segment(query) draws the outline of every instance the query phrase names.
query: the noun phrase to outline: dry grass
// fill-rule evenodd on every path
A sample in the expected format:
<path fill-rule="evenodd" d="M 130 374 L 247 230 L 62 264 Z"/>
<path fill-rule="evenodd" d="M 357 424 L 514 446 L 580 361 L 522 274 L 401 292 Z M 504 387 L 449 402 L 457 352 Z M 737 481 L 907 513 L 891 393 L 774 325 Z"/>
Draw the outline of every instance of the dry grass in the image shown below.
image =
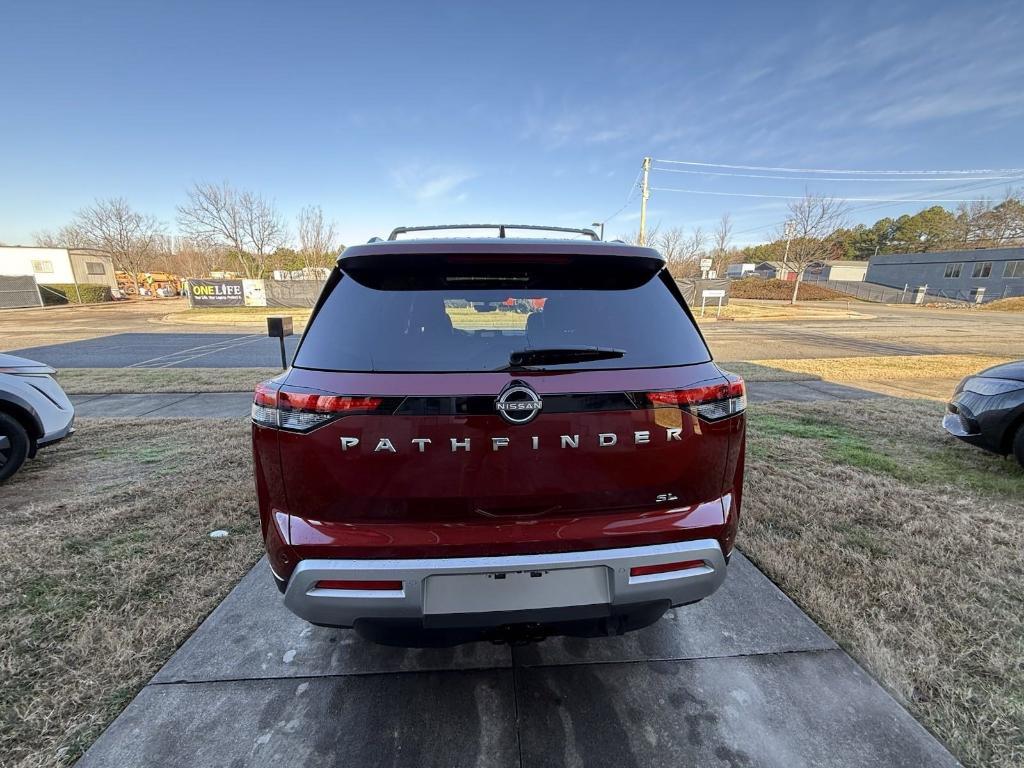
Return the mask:
<path fill-rule="evenodd" d="M 256 307 L 211 307 L 188 309 L 176 312 L 165 317 L 165 321 L 173 323 L 188 323 L 221 325 L 228 324 L 257 324 L 265 327 L 266 317 L 271 316 L 289 316 L 293 318 L 294 327 L 296 331 L 305 326 L 312 311 L 312 308 Z"/>
<path fill-rule="evenodd" d="M 81 754 L 261 554 L 262 545 L 255 505 L 246 423 L 242 421 L 143 421 L 82 419 L 75 437 L 43 452 L 2 488 L 0 558 L 4 586 L 0 594 L 0 763 L 7 768 L 68 765 Z M 227 539 L 211 540 L 206 534 L 219 527 L 231 532 Z"/>
<path fill-rule="evenodd" d="M 777 321 L 839 319 L 870 319 L 872 315 L 844 309 L 803 304 L 791 305 L 786 303 L 741 301 L 734 301 L 722 307 L 720 318 L 725 320 L 744 321 Z M 697 300 L 691 308 L 696 319 L 702 323 L 719 319 L 716 303 L 710 301 L 706 304 L 704 317 L 700 316 L 700 304 Z"/>
<path fill-rule="evenodd" d="M 746 278 L 732 281 L 730 285 L 730 294 L 731 298 L 770 300 L 790 300 L 793 292 L 793 282 L 776 279 Z M 814 284 L 801 282 L 798 294 L 798 300 L 852 300 L 851 296 Z"/>
<path fill-rule="evenodd" d="M 456 329 L 465 330 L 491 329 L 502 330 L 525 330 L 529 314 L 509 311 L 499 311 L 481 312 L 472 307 L 447 307 L 446 311 Z"/>
<path fill-rule="evenodd" d="M 759 359 L 750 368 L 751 380 L 797 380 L 793 379 L 757 379 L 758 375 L 772 376 L 765 369 L 780 371 L 780 377 L 787 374 L 804 378 L 840 382 L 871 380 L 886 381 L 920 379 L 959 379 L 988 367 L 1009 361 L 1013 358 L 979 355 L 950 355 L 883 356 L 799 359 Z M 742 375 L 739 369 L 747 364 L 731 364 L 724 364 Z"/>
<path fill-rule="evenodd" d="M 57 377 L 60 384 L 68 394 L 105 394 L 138 393 L 143 394 L 167 392 L 181 393 L 204 392 L 236 392 L 251 391 L 258 383 L 281 373 L 280 368 L 171 368 L 151 369 L 129 368 L 66 368 L 60 370 Z"/>
<path fill-rule="evenodd" d="M 1009 311 L 1024 312 L 1024 296 L 1020 297 L 1013 297 L 997 300 L 980 305 L 981 309 L 986 310 Z"/>
<path fill-rule="evenodd" d="M 939 427 L 942 407 L 927 402 L 885 399 L 854 403 L 833 402 L 802 406 L 799 411 L 784 403 L 753 407 L 741 547 L 768 575 L 865 666 L 968 765 L 1009 767 L 1024 765 L 1024 471 L 1016 464 L 945 437 Z"/>

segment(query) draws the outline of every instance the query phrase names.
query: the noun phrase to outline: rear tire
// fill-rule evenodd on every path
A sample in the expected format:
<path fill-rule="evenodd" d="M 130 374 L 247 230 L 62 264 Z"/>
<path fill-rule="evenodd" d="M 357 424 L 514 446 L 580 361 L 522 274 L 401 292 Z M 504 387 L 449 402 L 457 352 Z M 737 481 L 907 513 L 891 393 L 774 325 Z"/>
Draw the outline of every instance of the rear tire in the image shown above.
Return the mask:
<path fill-rule="evenodd" d="M 29 447 L 29 437 L 25 429 L 16 419 L 5 413 L 0 412 L 0 484 L 10 478 L 22 465 L 27 458 Z"/>
<path fill-rule="evenodd" d="M 1024 423 L 1018 429 L 1013 444 L 1013 453 L 1023 469 L 1024 467 Z"/>

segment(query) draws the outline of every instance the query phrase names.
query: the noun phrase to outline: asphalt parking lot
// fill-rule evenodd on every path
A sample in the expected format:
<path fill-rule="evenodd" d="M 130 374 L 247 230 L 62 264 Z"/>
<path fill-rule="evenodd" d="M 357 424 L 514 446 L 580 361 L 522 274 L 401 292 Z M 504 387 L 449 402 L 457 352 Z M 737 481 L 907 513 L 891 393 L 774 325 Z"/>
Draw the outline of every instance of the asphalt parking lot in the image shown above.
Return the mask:
<path fill-rule="evenodd" d="M 956 766 L 954 758 L 770 581 L 738 553 L 724 588 L 703 603 L 679 609 L 645 630 L 617 638 L 553 639 L 521 647 L 478 643 L 450 649 L 398 649 L 369 644 L 348 631 L 314 627 L 289 614 L 262 560 L 237 586 L 84 756 L 79 767 L 218 765 L 277 766 L 643 766 Z"/>
<path fill-rule="evenodd" d="M 281 366 L 279 340 L 255 333 L 176 333 L 121 333 L 100 337 L 13 351 L 13 353 L 46 363 L 56 368 L 111 367 L 162 368 L 175 367 L 268 367 Z M 298 335 L 285 339 L 287 355 L 291 356 L 298 342 Z"/>
<path fill-rule="evenodd" d="M 39 359 L 56 368 L 230 368 L 275 367 L 282 361 L 277 340 L 267 338 L 264 329 L 257 325 L 231 327 L 229 323 L 206 326 L 179 322 L 181 307 L 172 300 L 150 304 L 0 311 L 0 350 Z M 724 362 L 782 357 L 794 358 L 956 353 L 991 354 L 1024 357 L 1024 313 L 958 310 L 856 303 L 857 310 L 872 315 L 867 319 L 798 319 L 794 321 L 744 321 L 709 323 L 701 327 L 716 359 Z M 847 306 L 846 302 L 815 302 L 838 309 Z M 298 336 L 285 340 L 290 354 L 296 347 Z"/>
<path fill-rule="evenodd" d="M 967 353 L 1024 357 L 1024 315 L 1017 313 L 925 309 L 906 306 L 871 306 L 867 309 L 874 317 L 861 320 L 742 321 L 709 323 L 701 327 L 716 359 L 723 362 L 779 358 L 805 358 Z M 278 341 L 252 328 L 225 333 L 223 327 L 184 332 L 178 326 L 120 323 L 115 326 L 119 332 L 86 338 L 71 333 L 68 341 L 31 346 L 18 346 L 18 338 L 35 340 L 39 337 L 18 335 L 14 313 L 0 314 L 3 350 L 39 360 L 56 367 L 272 367 L 280 364 Z M 285 339 L 289 355 L 298 343 L 298 335 Z M 54 329 L 48 338 L 60 337 L 60 329 Z"/>

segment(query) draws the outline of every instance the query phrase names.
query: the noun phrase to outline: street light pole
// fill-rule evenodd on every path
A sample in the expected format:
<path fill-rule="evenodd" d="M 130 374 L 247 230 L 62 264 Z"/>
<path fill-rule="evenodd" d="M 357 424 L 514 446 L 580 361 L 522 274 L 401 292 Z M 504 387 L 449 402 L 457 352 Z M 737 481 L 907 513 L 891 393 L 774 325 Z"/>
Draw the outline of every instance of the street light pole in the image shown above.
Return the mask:
<path fill-rule="evenodd" d="M 590 226 L 599 228 L 599 237 L 602 242 L 604 239 L 604 222 L 593 222 Z"/>

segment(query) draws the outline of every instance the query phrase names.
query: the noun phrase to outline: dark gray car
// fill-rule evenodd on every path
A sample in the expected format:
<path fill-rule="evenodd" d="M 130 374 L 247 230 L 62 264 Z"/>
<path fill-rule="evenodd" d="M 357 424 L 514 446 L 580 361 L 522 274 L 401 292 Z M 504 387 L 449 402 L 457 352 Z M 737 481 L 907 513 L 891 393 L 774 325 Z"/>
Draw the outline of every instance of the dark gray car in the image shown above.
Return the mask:
<path fill-rule="evenodd" d="M 27 458 L 34 457 L 38 449 L 64 438 L 73 432 L 74 407 L 53 376 L 55 370 L 41 363 L 7 354 L 0 353 L 0 482 L 5 481 L 19 469 Z"/>
<path fill-rule="evenodd" d="M 943 427 L 955 437 L 1001 455 L 1013 453 L 1024 468 L 1024 360 L 995 366 L 968 377 L 957 385 L 943 420 Z"/>

